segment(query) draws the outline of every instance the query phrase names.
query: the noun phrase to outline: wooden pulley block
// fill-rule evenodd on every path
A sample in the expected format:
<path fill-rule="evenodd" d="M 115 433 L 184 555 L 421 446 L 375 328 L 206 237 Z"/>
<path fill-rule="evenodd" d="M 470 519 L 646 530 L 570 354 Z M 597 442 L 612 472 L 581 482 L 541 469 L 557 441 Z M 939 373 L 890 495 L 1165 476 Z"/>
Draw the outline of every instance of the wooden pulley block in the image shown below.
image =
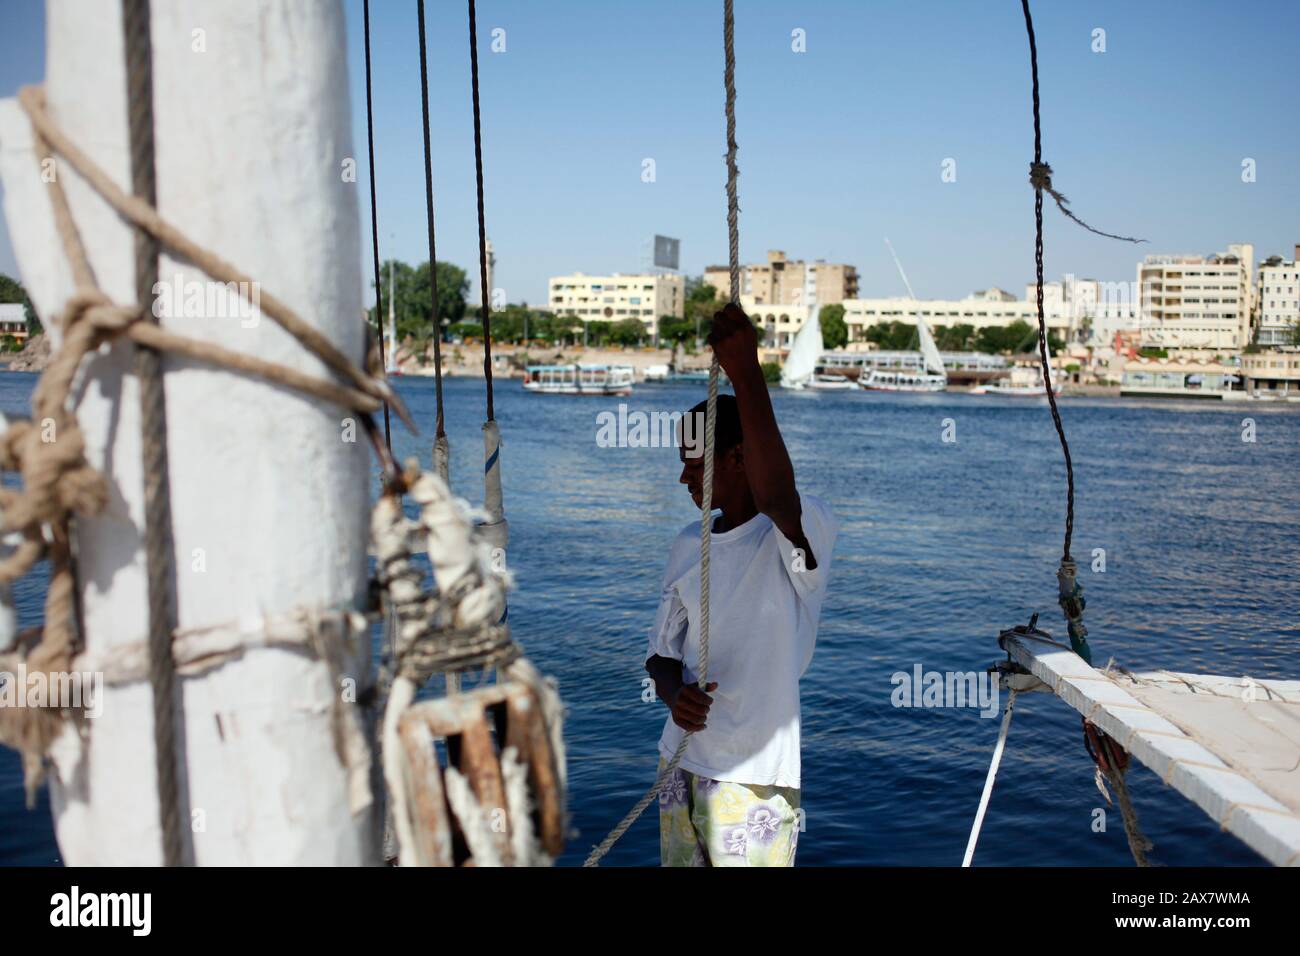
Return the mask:
<path fill-rule="evenodd" d="M 408 763 L 408 810 L 420 865 L 446 866 L 496 864 L 531 865 L 541 861 L 542 852 L 553 860 L 564 848 L 564 796 L 544 707 L 532 689 L 522 682 L 509 681 L 410 705 L 400 718 L 399 731 Z M 438 741 L 446 742 L 440 755 Z"/>

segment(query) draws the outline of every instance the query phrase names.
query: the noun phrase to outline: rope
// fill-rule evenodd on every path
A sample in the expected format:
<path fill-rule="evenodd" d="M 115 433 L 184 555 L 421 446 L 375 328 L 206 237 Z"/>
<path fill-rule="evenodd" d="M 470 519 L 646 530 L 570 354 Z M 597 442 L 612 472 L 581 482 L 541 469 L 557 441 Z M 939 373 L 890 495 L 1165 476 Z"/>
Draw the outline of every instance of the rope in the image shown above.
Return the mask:
<path fill-rule="evenodd" d="M 149 623 L 149 682 L 152 691 L 155 759 L 164 866 L 179 866 L 183 864 L 184 842 L 181 800 L 183 765 L 180 758 L 182 706 L 177 690 L 172 646 L 175 612 L 172 528 L 162 352 L 148 347 L 136 348 L 136 370 L 140 389 L 145 521 L 145 546 Z M 127 67 L 128 120 L 133 193 L 151 207 L 156 205 L 151 37 L 149 0 L 123 0 L 123 22 Z M 146 304 L 152 302 L 158 275 L 159 242 L 145 230 L 135 227 L 136 294 L 143 322 L 158 324 Z"/>
<path fill-rule="evenodd" d="M 970 867 L 979 837 L 982 825 L 1008 736 L 1017 691 L 1013 688 L 1009 694 L 1006 708 L 981 797 L 961 867 Z"/>
<path fill-rule="evenodd" d="M 1030 183 L 1037 191 L 1044 191 L 1052 196 L 1061 212 L 1068 218 L 1087 230 L 1099 236 L 1134 243 L 1143 243 L 1148 240 L 1112 234 L 1096 229 L 1080 218 L 1068 208 L 1068 199 L 1051 185 L 1052 169 L 1049 165 L 1036 160 L 1030 167 Z"/>
<path fill-rule="evenodd" d="M 182 356 L 285 386 L 358 412 L 384 465 L 396 473 L 370 417 L 387 399 L 405 422 L 413 427 L 402 403 L 386 384 L 354 365 L 321 333 L 268 293 L 260 293 L 261 309 L 329 367 L 342 370 L 348 384 L 321 378 L 212 343 L 178 335 L 142 319 L 153 310 L 116 305 L 99 289 L 60 179 L 48 189 L 53 222 L 76 286 L 55 322 L 62 340 L 32 392 L 33 420 L 13 420 L 0 439 L 0 469 L 21 473 L 22 489 L 0 488 L 0 535 L 16 532 L 22 539 L 0 566 L 0 582 L 12 582 L 25 573 L 44 555 L 50 559 L 50 580 L 45 599 L 45 619 L 37 643 L 29 647 L 24 663 L 51 676 L 68 672 L 72 660 L 76 590 L 72 568 L 70 519 L 73 515 L 92 516 L 101 512 L 107 500 L 107 480 L 86 461 L 84 438 L 69 405 L 72 384 L 86 355 L 121 336 L 147 349 Z M 203 270 L 213 279 L 230 284 L 251 303 L 252 282 L 232 266 L 188 238 L 164 220 L 144 196 L 127 194 L 62 132 L 46 113 L 43 89 L 29 86 L 19 90 L 18 100 L 32 123 L 36 161 L 58 154 L 118 213 L 161 245 Z M 0 739 L 22 755 L 27 796 L 30 804 L 43 777 L 43 756 L 62 727 L 62 719 L 76 715 L 47 708 L 0 709 Z M 146 478 L 165 482 L 165 472 L 146 460 Z M 164 544 L 145 542 L 155 555 L 171 551 L 164 537 Z M 151 623 L 158 607 L 154 601 L 160 581 L 151 581 Z M 52 423 L 58 441 L 46 441 L 46 421 Z M 155 701 L 171 699 L 164 688 Z M 137 253 L 138 263 L 150 257 Z M 164 744 L 158 754 L 171 752 Z"/>
<path fill-rule="evenodd" d="M 490 309 L 490 288 L 488 290 L 481 128 L 478 68 L 475 0 L 468 0 L 469 30 L 477 197 L 478 228 L 480 255 L 481 316 L 484 330 L 484 366 L 487 401 L 487 422 L 494 422 L 493 384 L 491 354 Z"/>
<path fill-rule="evenodd" d="M 89 280 L 89 287 L 77 291 L 93 298 L 88 302 L 69 301 L 88 313 L 101 333 L 124 334 L 141 344 L 203 360 L 228 369 L 255 374 L 274 383 L 290 386 L 363 413 L 377 411 L 386 400 L 407 426 L 417 432 L 404 404 L 387 383 L 365 372 L 345 356 L 323 333 L 308 323 L 279 298 L 259 286 L 259 301 L 253 303 L 251 289 L 258 284 L 231 264 L 187 237 L 140 197 L 125 194 L 116 183 L 62 132 L 45 111 L 43 90 L 30 86 L 21 89 L 17 97 L 47 149 L 61 157 L 113 208 L 133 225 L 143 228 L 165 248 L 219 282 L 231 285 L 328 367 L 350 384 L 344 385 L 310 378 L 302 373 L 206 342 L 191 340 L 137 321 L 139 310 L 115 308 Z M 56 215 L 60 237 L 70 261 L 85 260 L 84 247 L 71 235 L 76 229 L 69 216 L 64 222 Z M 91 274 L 88 266 L 73 269 L 80 287 Z M 50 195 L 62 191 L 61 183 L 55 181 Z"/>
<path fill-rule="evenodd" d="M 1125 777 L 1128 765 L 1127 754 L 1119 747 L 1118 743 L 1085 718 L 1083 723 L 1085 747 L 1097 766 L 1098 773 L 1103 775 L 1115 791 L 1129 848 L 1137 867 L 1151 867 L 1147 854 L 1154 846 L 1141 830 Z M 1109 797 L 1102 788 L 1103 796 Z"/>
<path fill-rule="evenodd" d="M 372 240 L 373 275 L 376 298 L 375 313 L 376 336 L 379 346 L 380 368 L 386 369 L 386 361 L 384 336 L 380 327 L 383 320 L 381 281 L 377 225 L 376 174 L 374 147 L 369 0 L 364 0 L 363 11 L 365 54 L 367 134 L 370 177 L 369 185 Z M 389 406 L 384 403 L 384 434 L 386 447 L 391 451 L 391 432 Z"/>
<path fill-rule="evenodd" d="M 711 360 L 706 411 L 703 485 L 701 511 L 701 583 L 700 646 L 697 683 L 701 688 L 707 685 L 708 658 L 710 542 L 717 396 L 719 383 L 719 363 L 715 352 Z M 739 255 L 736 144 L 735 133 L 735 73 L 733 0 L 724 0 L 724 74 L 727 152 L 727 181 L 730 284 L 730 300 L 739 304 Z M 693 733 L 687 732 L 649 790 L 600 844 L 594 848 L 584 863 L 584 867 L 595 867 L 652 802 L 678 767 Z"/>
<path fill-rule="evenodd" d="M 483 425 L 484 443 L 484 509 L 488 516 L 479 530 L 491 546 L 504 552 L 508 544 L 508 523 L 505 519 L 501 478 L 500 433 L 494 414 L 490 317 L 491 313 L 484 201 L 484 177 L 483 173 L 475 0 L 468 0 L 469 29 L 474 130 L 480 272 L 481 312 L 484 334 L 484 365 L 487 407 L 487 419 Z M 445 449 L 435 448 L 440 467 L 444 468 L 448 454 Z M 504 607 L 500 623 L 504 623 L 508 612 Z"/>
<path fill-rule="evenodd" d="M 1036 293 L 1039 339 L 1040 361 L 1054 425 L 1062 448 L 1067 472 L 1067 510 L 1062 561 L 1071 561 L 1071 542 L 1073 533 L 1075 488 L 1071 454 L 1057 407 L 1047 354 L 1047 338 L 1044 307 L 1043 223 L 1042 216 L 1044 183 L 1042 179 L 1030 176 L 1035 189 L 1035 255 L 1037 286 Z M 1031 169 L 1042 166 L 1040 101 L 1036 42 L 1028 0 L 1021 0 L 1029 39 L 1032 81 L 1032 103 L 1034 134 L 1034 161 Z"/>
<path fill-rule="evenodd" d="M 435 458 L 440 476 L 446 481 L 449 446 L 445 435 L 441 354 L 441 329 L 439 312 L 434 210 L 432 176 L 425 20 L 423 0 L 416 0 L 418 16 L 423 134 L 426 199 L 426 212 L 428 236 L 433 335 L 434 345 L 436 417 L 435 436 Z"/>
<path fill-rule="evenodd" d="M 1030 48 L 1034 137 L 1034 159 L 1031 165 L 1031 182 L 1035 190 L 1035 241 L 1036 297 L 1040 362 L 1053 422 L 1063 454 L 1067 475 L 1067 505 L 1062 555 L 1058 571 L 1058 600 L 1066 616 L 1072 648 L 1086 661 L 1091 664 L 1091 654 L 1086 639 L 1087 632 L 1082 620 L 1082 613 L 1085 605 L 1071 553 L 1075 502 L 1075 483 L 1071 453 L 1060 416 L 1047 353 L 1047 333 L 1044 307 L 1043 200 L 1044 189 L 1049 190 L 1070 218 L 1078 220 L 1062 205 L 1063 198 L 1050 189 L 1050 170 L 1042 163 L 1042 147 L 1040 101 L 1036 40 L 1028 0 L 1021 0 Z"/>

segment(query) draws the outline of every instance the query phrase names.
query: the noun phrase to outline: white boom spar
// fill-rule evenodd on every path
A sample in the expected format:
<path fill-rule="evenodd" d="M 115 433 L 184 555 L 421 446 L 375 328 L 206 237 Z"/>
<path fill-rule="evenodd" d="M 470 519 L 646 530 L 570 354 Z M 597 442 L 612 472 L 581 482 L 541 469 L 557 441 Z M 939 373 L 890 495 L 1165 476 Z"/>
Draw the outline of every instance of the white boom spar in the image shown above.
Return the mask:
<path fill-rule="evenodd" d="M 354 167 L 343 11 L 339 3 L 314 0 L 154 0 L 152 14 L 154 107 L 159 210 L 180 230 L 245 271 L 315 325 L 359 366 L 363 359 L 359 224 Z M 179 629 L 213 627 L 265 634 L 268 620 L 295 611 L 358 605 L 365 590 L 369 451 L 356 413 L 202 363 L 169 357 L 164 362 Z M 373 860 L 368 794 L 337 753 L 331 726 L 342 690 L 315 654 L 258 647 L 199 674 L 177 679 L 183 701 L 184 806 L 193 816 L 187 858 L 202 864 L 357 864 Z M 88 359 L 73 393 L 90 463 L 107 474 L 111 494 L 104 514 L 75 526 L 85 661 L 95 662 L 147 636 L 139 396 L 130 345 L 121 340 Z M 149 684 L 135 681 L 103 687 L 102 712 L 80 737 L 69 727 L 52 748 L 51 794 L 60 849 L 68 864 L 157 864 L 162 860 Z M 51 118 L 121 186 L 131 189 L 121 5 L 47 0 L 47 104 Z M 8 222 L 24 284 L 49 328 L 73 290 L 26 115 L 14 100 L 0 101 L 0 167 Z M 135 301 L 131 230 L 64 161 L 55 164 L 101 290 L 121 305 Z M 163 326 L 320 376 L 326 370 L 268 318 L 239 311 L 234 296 L 218 295 L 226 316 L 175 310 Z M 206 276 L 164 252 L 158 268 L 165 295 L 213 289 Z M 344 673 L 361 684 L 361 665 L 351 660 Z"/>

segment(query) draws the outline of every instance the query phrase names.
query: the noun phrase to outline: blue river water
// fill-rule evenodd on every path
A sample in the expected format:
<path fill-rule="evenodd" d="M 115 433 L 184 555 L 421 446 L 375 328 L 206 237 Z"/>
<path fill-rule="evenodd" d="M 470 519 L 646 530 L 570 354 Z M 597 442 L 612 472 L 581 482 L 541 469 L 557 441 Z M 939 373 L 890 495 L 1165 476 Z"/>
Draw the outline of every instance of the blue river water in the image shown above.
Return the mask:
<path fill-rule="evenodd" d="M 804 831 L 799 842 L 799 865 L 959 865 L 1000 723 L 974 708 L 895 708 L 891 675 L 915 669 L 981 672 L 999 657 L 996 634 L 1040 611 L 1045 629 L 1064 635 L 1054 587 L 1064 518 L 1065 470 L 1045 401 L 955 394 L 774 393 L 773 399 L 801 489 L 826 499 L 842 522 L 815 657 L 802 682 Z M 1300 677 L 1300 600 L 1296 523 L 1300 508 L 1300 407 L 1078 398 L 1060 403 L 1079 483 L 1074 553 L 1081 567 L 1094 660 L 1259 679 Z M 704 396 L 700 385 L 645 385 L 625 399 L 526 395 L 517 381 L 499 381 L 496 394 L 513 570 L 519 583 L 509 613 L 515 636 L 541 670 L 557 676 L 566 705 L 573 835 L 561 864 L 575 865 L 651 784 L 664 708 L 642 699 L 642 657 L 669 542 L 697 514 L 678 478 L 677 452 L 669 448 L 606 448 L 597 443 L 599 411 L 682 411 Z M 1074 712 L 1049 694 L 1022 695 L 975 859 L 977 865 L 1132 865 L 1117 811 L 1097 833 L 1093 808 L 1103 805 Z M 1168 865 L 1258 865 L 1262 860 L 1144 768 L 1135 765 L 1128 780 L 1156 862 Z M 0 746 L 0 863 L 49 863 L 58 860 L 45 793 L 33 811 L 24 810 L 18 760 Z M 483 384 L 455 378 L 445 383 L 454 488 L 481 501 Z M 658 863 L 657 815 L 652 807 L 606 858 L 607 866 Z M 433 381 L 407 377 L 398 386 L 426 433 L 433 427 Z M 34 376 L 0 375 L 0 410 L 25 413 Z M 42 581 L 20 582 L 14 593 L 23 625 L 39 622 Z M 395 451 L 429 461 L 429 436 L 409 436 L 394 422 Z M 1104 571 L 1092 568 L 1104 548 Z"/>

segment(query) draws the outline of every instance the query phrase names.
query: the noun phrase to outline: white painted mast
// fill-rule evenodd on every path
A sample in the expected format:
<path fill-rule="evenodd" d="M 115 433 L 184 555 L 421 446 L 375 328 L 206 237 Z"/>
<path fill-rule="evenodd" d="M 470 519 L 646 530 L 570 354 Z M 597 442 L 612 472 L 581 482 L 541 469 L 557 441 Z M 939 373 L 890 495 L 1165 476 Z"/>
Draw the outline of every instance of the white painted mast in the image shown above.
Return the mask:
<path fill-rule="evenodd" d="M 162 216 L 251 275 L 317 327 L 359 366 L 364 358 L 357 189 L 346 173 L 354 164 L 343 8 L 316 0 L 247 0 L 239 3 L 155 1 L 152 13 L 158 201 Z M 360 602 L 365 592 L 369 451 L 354 412 L 184 358 L 164 359 L 179 628 L 229 627 L 264 634 L 269 617 Z M 324 664 L 308 653 L 261 647 L 199 675 L 182 678 L 185 802 L 195 818 L 188 858 L 202 864 L 358 864 L 375 859 L 366 793 L 335 751 L 331 724 L 340 693 Z M 101 517 L 77 521 L 78 572 L 86 658 L 92 661 L 147 636 L 139 398 L 130 345 L 120 341 L 86 361 L 73 395 L 91 464 L 109 474 L 110 502 Z M 156 864 L 162 861 L 149 684 L 105 686 L 102 716 L 88 722 L 84 738 L 67 729 L 52 749 L 51 795 L 60 850 L 67 864 Z M 131 184 L 120 4 L 47 0 L 47 100 L 50 117 L 125 189 Z M 6 214 L 24 284 L 50 330 L 74 287 L 53 222 L 28 119 L 14 100 L 0 101 L 0 163 Z M 118 304 L 134 302 L 132 230 L 62 161 L 56 165 L 99 285 Z M 165 316 L 163 326 L 321 376 L 325 369 L 292 338 L 258 313 L 243 318 L 225 295 L 229 316 Z M 205 275 L 163 253 L 161 282 L 205 283 Z"/>

